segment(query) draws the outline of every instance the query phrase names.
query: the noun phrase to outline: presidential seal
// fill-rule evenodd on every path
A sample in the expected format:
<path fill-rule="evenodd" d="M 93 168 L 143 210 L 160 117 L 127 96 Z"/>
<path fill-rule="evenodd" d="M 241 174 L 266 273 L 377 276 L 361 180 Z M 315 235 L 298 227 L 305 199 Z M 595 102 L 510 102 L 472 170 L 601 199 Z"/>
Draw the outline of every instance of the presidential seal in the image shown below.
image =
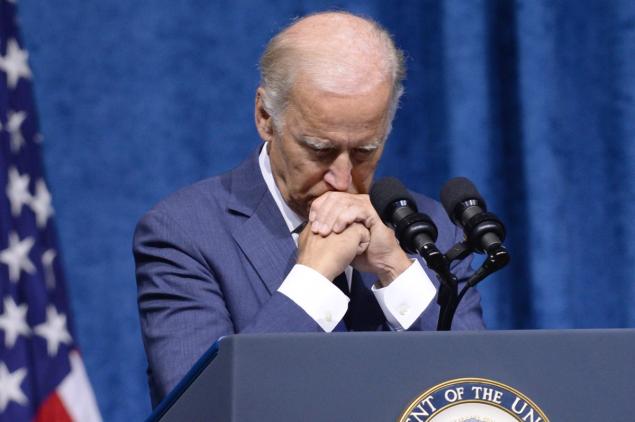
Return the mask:
<path fill-rule="evenodd" d="M 517 390 L 500 382 L 479 378 L 462 378 L 448 381 L 433 387 L 419 395 L 402 414 L 397 422 L 550 422 L 543 411 L 526 396 Z"/>

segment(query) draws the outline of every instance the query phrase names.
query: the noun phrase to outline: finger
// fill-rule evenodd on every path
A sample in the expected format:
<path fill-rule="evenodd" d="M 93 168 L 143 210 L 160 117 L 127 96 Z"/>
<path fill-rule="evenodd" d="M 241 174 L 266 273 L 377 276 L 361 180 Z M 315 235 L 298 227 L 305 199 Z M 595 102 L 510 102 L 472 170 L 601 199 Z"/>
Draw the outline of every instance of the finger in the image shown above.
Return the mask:
<path fill-rule="evenodd" d="M 339 212 L 346 207 L 347 202 L 350 200 L 349 195 L 338 192 L 327 192 L 319 198 L 321 200 L 310 209 L 313 211 L 313 220 L 311 229 L 314 233 L 318 233 L 323 236 L 326 236 L 331 233 L 335 221 Z"/>
<path fill-rule="evenodd" d="M 363 225 L 359 223 L 354 223 L 345 230 L 340 234 L 335 234 L 331 235 L 341 238 L 346 238 L 347 242 L 351 242 L 357 244 L 370 240 L 370 233 L 368 229 Z"/>
<path fill-rule="evenodd" d="M 328 192 L 327 192 L 312 201 L 309 212 L 308 221 L 312 223 L 316 220 L 317 213 L 322 203 L 326 200 Z"/>
<path fill-rule="evenodd" d="M 319 221 L 321 225 L 319 233 L 323 236 L 328 235 L 331 231 L 339 213 L 348 207 L 351 199 L 349 195 L 336 192 L 331 192 L 322 204 L 316 217 L 317 221 Z"/>
<path fill-rule="evenodd" d="M 358 194 L 353 194 L 342 192 L 327 192 L 314 201 L 311 207 L 310 218 L 312 218 L 311 229 L 313 233 L 323 236 L 328 236 L 331 232 L 340 233 L 353 223 L 362 223 L 369 228 L 379 219 L 369 199 L 368 195 Z"/>
<path fill-rule="evenodd" d="M 318 234 L 320 229 L 320 223 L 317 221 L 312 221 L 314 222 L 310 223 L 310 231 L 315 234 Z"/>
<path fill-rule="evenodd" d="M 352 195 L 347 208 L 338 213 L 332 228 L 334 232 L 339 233 L 352 223 L 361 223 L 371 230 L 373 226 L 376 222 L 381 221 L 370 201 L 369 196 L 362 194 Z"/>
<path fill-rule="evenodd" d="M 352 204 L 348 204 L 347 207 L 337 214 L 331 230 L 336 233 L 340 233 L 353 223 L 360 223 L 368 228 L 370 227 L 369 223 L 371 215 L 371 211 L 359 203 L 354 203 Z"/>
<path fill-rule="evenodd" d="M 362 226 L 362 229 L 360 233 L 360 237 L 356 255 L 360 255 L 366 252 L 370 243 L 370 233 L 368 229 L 365 228 L 367 227 Z"/>
<path fill-rule="evenodd" d="M 309 222 L 311 227 L 311 231 L 316 234 L 320 233 L 320 229 L 325 230 L 322 227 L 322 222 L 331 197 L 331 192 L 326 192 L 312 202 L 309 213 Z"/>

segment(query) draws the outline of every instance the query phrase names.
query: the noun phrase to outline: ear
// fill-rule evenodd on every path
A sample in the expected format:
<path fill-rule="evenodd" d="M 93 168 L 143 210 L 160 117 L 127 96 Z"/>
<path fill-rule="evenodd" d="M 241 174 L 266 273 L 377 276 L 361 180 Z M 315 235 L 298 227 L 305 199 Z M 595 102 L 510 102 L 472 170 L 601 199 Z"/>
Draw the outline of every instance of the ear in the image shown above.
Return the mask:
<path fill-rule="evenodd" d="M 263 98 L 264 92 L 264 88 L 260 87 L 256 91 L 255 105 L 255 121 L 256 127 L 260 136 L 263 141 L 268 142 L 273 139 L 273 121 L 271 115 L 265 110 Z"/>

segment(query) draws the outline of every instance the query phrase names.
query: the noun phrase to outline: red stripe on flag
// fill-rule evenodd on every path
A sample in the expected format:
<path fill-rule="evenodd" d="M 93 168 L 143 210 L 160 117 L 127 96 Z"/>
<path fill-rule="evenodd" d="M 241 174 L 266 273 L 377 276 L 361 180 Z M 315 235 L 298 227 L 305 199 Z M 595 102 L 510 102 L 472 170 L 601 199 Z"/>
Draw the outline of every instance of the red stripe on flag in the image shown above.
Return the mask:
<path fill-rule="evenodd" d="M 62 402 L 56 393 L 52 393 L 40 407 L 36 416 L 33 422 L 72 422 L 72 419 L 66 410 Z"/>

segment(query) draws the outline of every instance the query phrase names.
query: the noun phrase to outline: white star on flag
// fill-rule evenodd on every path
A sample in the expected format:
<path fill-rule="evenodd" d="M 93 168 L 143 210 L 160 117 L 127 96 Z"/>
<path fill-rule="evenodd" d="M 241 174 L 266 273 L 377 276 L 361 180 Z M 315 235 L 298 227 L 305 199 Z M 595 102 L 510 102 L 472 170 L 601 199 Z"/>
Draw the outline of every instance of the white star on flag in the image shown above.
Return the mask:
<path fill-rule="evenodd" d="M 10 134 L 11 147 L 11 151 L 15 153 L 19 151 L 21 147 L 25 144 L 25 140 L 21 131 L 21 127 L 27 116 L 25 112 L 21 111 L 17 112 L 9 111 L 8 114 L 7 130 Z"/>
<path fill-rule="evenodd" d="M 31 75 L 31 72 L 27 62 L 28 56 L 28 51 L 20 49 L 20 48 L 16 40 L 12 38 L 8 40 L 5 56 L 0 56 L 0 70 L 4 70 L 7 76 L 7 83 L 11 90 L 15 88 L 20 77 L 30 79 Z"/>
<path fill-rule="evenodd" d="M 36 216 L 36 221 L 38 228 L 44 228 L 46 225 L 48 220 L 54 213 L 51 203 L 51 196 L 43 179 L 39 179 L 36 183 L 35 190 L 35 195 L 30 199 L 29 205 L 35 214 Z"/>
<path fill-rule="evenodd" d="M 26 322 L 27 304 L 17 305 L 11 296 L 7 296 L 4 300 L 4 312 L 0 316 L 0 329 L 4 330 L 5 346 L 8 348 L 12 348 L 15 344 L 18 335 L 28 336 L 30 333 L 30 328 Z"/>
<path fill-rule="evenodd" d="M 15 167 L 10 167 L 8 173 L 8 183 L 6 191 L 6 194 L 11 204 L 11 212 L 14 217 L 19 217 L 23 204 L 28 204 L 31 199 L 31 196 L 28 190 L 30 180 L 30 176 L 26 173 L 21 175 Z"/>
<path fill-rule="evenodd" d="M 22 241 L 14 231 L 9 234 L 9 246 L 7 249 L 0 251 L 0 263 L 5 263 L 9 268 L 9 278 L 12 282 L 17 283 L 19 279 L 21 271 L 31 274 L 35 273 L 35 268 L 28 256 L 29 253 L 34 244 L 34 239 L 31 237 L 26 237 Z"/>
<path fill-rule="evenodd" d="M 53 305 L 49 305 L 47 308 L 47 321 L 34 327 L 34 331 L 36 334 L 45 338 L 47 343 L 47 351 L 50 356 L 55 356 L 57 353 L 61 343 L 69 344 L 73 341 L 66 327 L 66 316 L 63 314 L 59 314 Z"/>
<path fill-rule="evenodd" d="M 11 373 L 9 371 L 4 362 L 0 362 L 0 412 L 4 411 L 11 400 L 21 405 L 27 404 L 28 400 L 21 388 L 20 385 L 24 379 L 27 373 L 26 368 L 21 368 Z"/>

